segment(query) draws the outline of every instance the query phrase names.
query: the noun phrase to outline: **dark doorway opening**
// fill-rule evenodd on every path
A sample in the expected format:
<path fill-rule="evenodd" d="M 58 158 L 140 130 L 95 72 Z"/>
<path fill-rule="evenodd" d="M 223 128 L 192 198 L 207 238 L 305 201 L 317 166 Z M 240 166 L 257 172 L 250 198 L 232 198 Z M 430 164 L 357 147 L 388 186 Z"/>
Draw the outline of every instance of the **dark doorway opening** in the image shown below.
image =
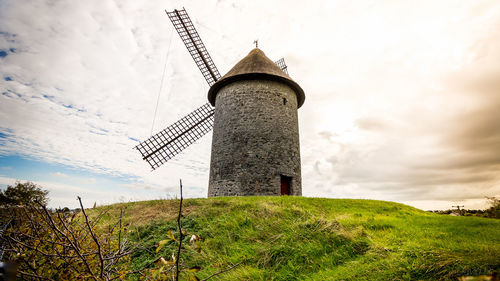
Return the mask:
<path fill-rule="evenodd" d="M 292 178 L 292 177 L 285 176 L 281 175 L 281 195 L 290 195 L 291 186 Z"/>

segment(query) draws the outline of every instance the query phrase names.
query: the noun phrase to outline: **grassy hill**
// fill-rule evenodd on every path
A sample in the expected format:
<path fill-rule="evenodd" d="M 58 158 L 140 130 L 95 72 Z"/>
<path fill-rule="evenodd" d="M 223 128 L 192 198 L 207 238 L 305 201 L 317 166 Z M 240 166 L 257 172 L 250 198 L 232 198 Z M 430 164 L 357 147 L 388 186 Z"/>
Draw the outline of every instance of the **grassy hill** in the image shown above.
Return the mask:
<path fill-rule="evenodd" d="M 456 280 L 457 276 L 487 274 L 500 268 L 500 220 L 472 217 L 456 217 L 433 214 L 398 203 L 368 200 L 331 199 L 293 197 L 230 197 L 226 198 L 191 199 L 184 200 L 183 225 L 187 232 L 197 234 L 203 238 L 201 254 L 188 247 L 183 253 L 183 264 L 190 266 L 201 266 L 202 270 L 197 274 L 200 279 L 240 261 L 250 258 L 248 262 L 209 280 Z M 126 208 L 125 220 L 130 222 L 133 228 L 129 238 L 136 241 L 141 240 L 146 247 L 132 257 L 132 265 L 138 269 L 160 255 L 168 259 L 175 247 L 171 242 L 157 254 L 153 253 L 159 241 L 166 238 L 168 229 L 175 230 L 178 200 L 157 200 L 110 205 L 102 208 L 111 208 L 109 215 L 103 223 L 110 222 L 118 216 L 120 208 Z M 188 236 L 184 241 L 189 244 Z"/>

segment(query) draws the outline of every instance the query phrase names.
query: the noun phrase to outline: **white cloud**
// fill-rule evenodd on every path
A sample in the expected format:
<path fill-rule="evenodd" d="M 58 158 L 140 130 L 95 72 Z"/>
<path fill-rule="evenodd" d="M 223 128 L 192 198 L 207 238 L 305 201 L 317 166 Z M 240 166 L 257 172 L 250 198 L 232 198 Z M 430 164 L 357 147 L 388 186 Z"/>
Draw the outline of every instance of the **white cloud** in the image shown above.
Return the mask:
<path fill-rule="evenodd" d="M 73 208 L 80 207 L 76 196 L 80 196 L 85 207 L 92 207 L 95 202 L 99 205 L 104 205 L 119 202 L 146 200 L 150 200 L 164 198 L 171 198 L 175 197 L 176 193 L 169 190 L 161 190 L 164 192 L 144 192 L 144 189 L 132 190 L 127 190 L 118 188 L 114 188 L 110 186 L 89 186 L 88 183 L 63 183 L 46 180 L 42 180 L 33 182 L 43 189 L 49 191 L 49 207 L 55 208 L 60 207 L 68 207 Z M 16 181 L 25 182 L 30 179 L 18 178 L 16 179 L 4 176 L 0 176 L 0 185 L 9 186 L 13 186 Z M 71 176 L 70 179 L 75 180 Z"/>
<path fill-rule="evenodd" d="M 59 172 L 58 172 L 51 174 L 57 177 L 67 178 L 68 176 L 67 174 Z"/>
<path fill-rule="evenodd" d="M 291 74 L 306 91 L 306 102 L 299 112 L 301 136 L 304 194 L 310 196 L 378 198 L 387 200 L 410 201 L 423 190 L 432 202 L 440 191 L 454 201 L 458 193 L 473 197 L 500 194 L 500 180 L 492 180 L 479 193 L 470 192 L 485 185 L 481 182 L 462 185 L 459 176 L 447 178 L 416 167 L 448 154 L 451 148 L 442 141 L 456 115 L 484 101 L 469 92 L 456 93 L 449 80 L 455 74 L 467 68 L 481 69 L 491 68 L 496 53 L 492 38 L 499 29 L 500 5 L 493 1 L 478 2 L 456 1 L 425 2 L 319 1 L 312 3 L 283 1 L 265 2 L 197 1 L 186 7 L 222 75 L 250 50 L 254 39 L 259 39 L 259 45 L 271 59 L 285 57 Z M 0 50 L 16 49 L 0 60 L 0 80 L 10 76 L 13 81 L 0 81 L 0 131 L 6 135 L 0 139 L 0 155 L 28 155 L 34 158 L 78 167 L 101 173 L 130 176 L 134 180 L 123 189 L 176 192 L 178 178 L 192 186 L 185 196 L 205 196 L 208 179 L 211 133 L 206 136 L 175 159 L 153 172 L 132 147 L 149 135 L 166 52 L 169 47 L 167 70 L 155 124 L 155 131 L 162 129 L 205 102 L 208 87 L 176 34 L 163 10 L 183 7 L 181 1 L 103 1 L 64 2 L 40 1 L 35 2 L 5 1 L 0 4 Z"/>
<path fill-rule="evenodd" d="M 106 192 L 93 190 L 72 185 L 42 181 L 36 182 L 36 184 L 49 191 L 49 199 L 50 197 L 49 206 L 52 207 L 63 207 L 67 206 L 73 208 L 79 206 L 76 200 L 77 196 L 81 196 L 85 206 L 90 208 L 93 204 L 93 202 L 97 202 L 101 204 L 111 203 L 104 198 L 111 198 L 110 193 Z M 16 181 L 24 182 L 24 179 L 15 179 L 7 177 L 0 177 L 0 184 L 5 185 L 14 185 Z"/>

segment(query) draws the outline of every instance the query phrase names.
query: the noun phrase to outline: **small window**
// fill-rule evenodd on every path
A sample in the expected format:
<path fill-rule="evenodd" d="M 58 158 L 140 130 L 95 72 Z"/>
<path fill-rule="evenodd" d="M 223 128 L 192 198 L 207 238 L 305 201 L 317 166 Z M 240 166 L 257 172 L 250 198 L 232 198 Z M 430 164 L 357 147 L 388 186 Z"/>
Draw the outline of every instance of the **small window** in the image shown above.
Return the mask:
<path fill-rule="evenodd" d="M 287 99 L 285 98 L 283 98 L 283 105 L 286 105 L 287 101 Z"/>

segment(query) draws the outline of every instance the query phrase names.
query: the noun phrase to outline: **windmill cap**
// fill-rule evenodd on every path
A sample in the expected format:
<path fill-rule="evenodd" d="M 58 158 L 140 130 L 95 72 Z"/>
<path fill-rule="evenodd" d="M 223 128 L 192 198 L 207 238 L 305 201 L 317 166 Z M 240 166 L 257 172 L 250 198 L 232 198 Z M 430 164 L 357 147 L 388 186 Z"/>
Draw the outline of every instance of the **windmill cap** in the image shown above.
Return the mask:
<path fill-rule="evenodd" d="M 208 95 L 208 99 L 211 104 L 215 106 L 216 95 L 221 88 L 235 81 L 259 79 L 265 79 L 283 82 L 292 88 L 296 92 L 298 108 L 300 108 L 304 102 L 305 98 L 303 89 L 284 72 L 259 49 L 255 48 L 244 58 L 237 63 L 231 70 L 214 84 L 209 90 Z"/>

